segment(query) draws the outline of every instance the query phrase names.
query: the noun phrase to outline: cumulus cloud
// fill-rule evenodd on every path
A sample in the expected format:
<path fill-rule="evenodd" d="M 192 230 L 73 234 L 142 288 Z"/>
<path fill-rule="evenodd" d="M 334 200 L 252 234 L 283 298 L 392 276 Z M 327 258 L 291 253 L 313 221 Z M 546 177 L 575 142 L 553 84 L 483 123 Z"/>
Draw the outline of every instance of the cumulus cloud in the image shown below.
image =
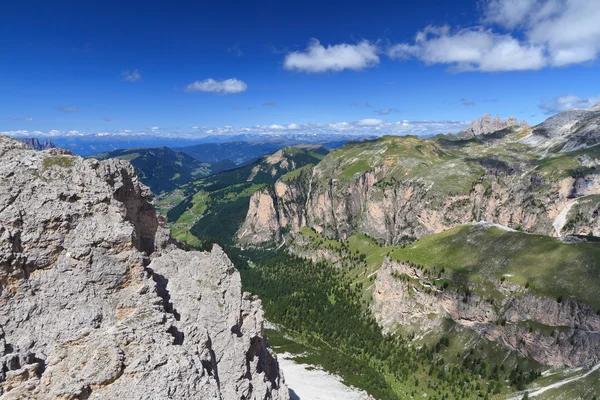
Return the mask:
<path fill-rule="evenodd" d="M 74 106 L 62 106 L 57 108 L 60 111 L 68 113 L 75 113 L 80 111 L 78 107 Z"/>
<path fill-rule="evenodd" d="M 360 126 L 378 126 L 383 124 L 385 122 L 384 121 L 380 119 L 376 119 L 368 118 L 367 119 L 363 119 L 356 122 L 355 121 L 355 125 Z"/>
<path fill-rule="evenodd" d="M 388 108 L 384 109 L 376 111 L 377 114 L 380 115 L 387 115 L 393 113 L 397 113 L 400 111 L 396 108 Z"/>
<path fill-rule="evenodd" d="M 386 53 L 395 59 L 417 59 L 429 64 L 446 64 L 456 71 L 499 71 L 536 70 L 550 66 L 559 67 L 593 61 L 600 53 L 600 8 L 596 2 L 587 0 L 489 0 L 484 3 L 481 21 L 482 25 L 460 29 L 453 29 L 448 26 L 429 26 L 417 33 L 413 43 L 401 43 L 391 46 Z"/>
<path fill-rule="evenodd" d="M 277 103 L 275 102 L 267 102 L 263 103 L 263 107 L 264 106 L 274 107 L 277 106 Z"/>
<path fill-rule="evenodd" d="M 247 84 L 243 81 L 233 78 L 228 79 L 221 81 L 217 81 L 211 78 L 209 78 L 203 81 L 196 81 L 185 87 L 184 91 L 188 93 L 201 92 L 215 93 L 223 95 L 241 93 L 247 90 Z"/>
<path fill-rule="evenodd" d="M 442 27 L 429 26 L 417 34 L 414 44 L 398 44 L 391 47 L 388 51 L 388 55 L 394 59 L 405 59 L 416 58 L 428 64 L 447 64 L 457 71 L 481 71 L 492 72 L 497 71 L 536 70 L 546 65 L 542 46 L 534 44 L 521 43 L 510 35 L 496 34 L 491 30 L 480 27 L 463 29 L 453 32 L 448 26 Z"/>
<path fill-rule="evenodd" d="M 285 57 L 284 64 L 284 69 L 306 72 L 317 73 L 331 71 L 340 71 L 348 69 L 356 71 L 375 66 L 379 63 L 378 49 L 377 45 L 365 40 L 355 45 L 343 43 L 342 44 L 323 46 L 317 39 L 313 39 L 308 46 L 303 52 L 291 52 Z"/>
<path fill-rule="evenodd" d="M 461 98 L 460 101 L 464 106 L 475 106 L 476 104 L 475 102 L 466 98 Z"/>
<path fill-rule="evenodd" d="M 122 75 L 124 81 L 131 82 L 135 82 L 141 79 L 141 75 L 139 70 L 137 69 L 132 70 L 134 71 L 124 71 L 120 74 Z"/>
<path fill-rule="evenodd" d="M 569 110 L 575 108 L 589 108 L 593 106 L 600 101 L 600 96 L 593 97 L 583 98 L 573 95 L 564 95 L 555 98 L 539 106 L 543 110 L 545 114 L 553 114 Z"/>

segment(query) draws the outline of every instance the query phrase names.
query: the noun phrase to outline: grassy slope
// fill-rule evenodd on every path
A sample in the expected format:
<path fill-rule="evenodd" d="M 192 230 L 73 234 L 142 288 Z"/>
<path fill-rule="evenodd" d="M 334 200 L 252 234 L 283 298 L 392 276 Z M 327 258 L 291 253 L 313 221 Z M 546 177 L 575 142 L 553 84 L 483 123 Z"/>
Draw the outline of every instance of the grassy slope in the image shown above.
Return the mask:
<path fill-rule="evenodd" d="M 412 136 L 386 136 L 370 141 L 349 143 L 329 154 L 317 167 L 324 177 L 335 177 L 339 180 L 351 185 L 353 179 L 366 172 L 377 171 L 378 185 L 383 185 L 405 181 L 417 181 L 429 187 L 428 196 L 434 199 L 449 195 L 468 194 L 475 183 L 488 171 L 505 172 L 528 184 L 531 173 L 545 180 L 541 186 L 569 176 L 578 177 L 598 171 L 585 166 L 585 159 L 600 159 L 600 146 L 571 153 L 549 153 L 542 156 L 529 146 L 519 141 L 525 133 L 511 128 L 499 135 L 465 140 L 450 140 L 440 137 L 435 140 L 427 140 Z"/>
<path fill-rule="evenodd" d="M 398 246 L 382 247 L 366 236 L 359 234 L 351 236 L 346 242 L 328 239 L 309 228 L 303 228 L 300 233 L 305 249 L 321 248 L 352 255 L 351 263 L 356 267 L 344 267 L 347 274 L 354 284 L 362 283 L 365 301 L 370 298 L 373 289 L 369 277 L 379 269 L 386 256 L 415 263 L 427 267 L 444 268 L 456 286 L 477 283 L 477 287 L 486 289 L 481 294 L 488 297 L 493 293 L 491 280 L 497 281 L 504 276 L 506 280 L 524 286 L 528 281 L 532 292 L 553 298 L 571 296 L 596 308 L 600 307 L 600 300 L 597 295 L 597 288 L 600 284 L 600 243 L 565 244 L 556 239 L 543 236 L 502 230 L 494 227 L 463 226 L 438 234 L 429 236 L 403 248 Z M 449 326 L 438 332 L 433 331 L 420 338 L 418 342 L 430 345 L 438 341 L 444 331 L 452 337 L 451 346 L 444 351 L 444 359 L 449 366 L 457 362 L 456 353 L 469 348 L 475 348 L 477 355 L 492 364 L 519 365 L 523 368 L 541 368 L 537 363 L 519 358 L 509 351 L 480 337 L 470 330 L 455 325 L 449 321 Z M 543 394 L 539 398 L 550 399 L 587 398 L 597 387 L 597 379 L 599 371 L 579 381 Z M 536 380 L 531 390 L 551 384 L 577 374 L 569 369 L 558 369 L 554 375 Z M 398 391 L 405 391 L 409 385 L 405 382 L 395 384 Z M 364 254 L 365 266 L 357 259 Z M 340 264 L 349 261 L 348 256 Z"/>
<path fill-rule="evenodd" d="M 484 228 L 476 226 L 461 226 L 439 234 L 428 236 L 405 248 L 396 249 L 392 254 L 392 259 L 409 261 L 426 266 L 434 266 L 452 271 L 452 280 L 458 283 L 476 282 L 481 289 L 490 286 L 490 280 L 499 280 L 504 276 L 506 280 L 523 286 L 529 282 L 531 291 L 553 298 L 564 297 L 573 297 L 591 306 L 595 309 L 600 309 L 600 300 L 597 289 L 600 285 L 600 243 L 589 243 L 565 244 L 554 238 L 517 232 L 511 232 L 495 228 Z"/>
<path fill-rule="evenodd" d="M 438 234 L 428 236 L 404 248 L 397 246 L 381 247 L 371 239 L 361 234 L 352 235 L 346 243 L 350 254 L 365 254 L 367 268 L 363 270 L 359 268 L 350 275 L 358 282 L 363 282 L 363 287 L 368 287 L 368 275 L 378 270 L 387 254 L 397 261 L 407 261 L 430 268 L 434 267 L 438 270 L 445 269 L 445 275 L 458 287 L 476 286 L 475 292 L 488 297 L 497 293 L 492 289 L 501 278 L 524 287 L 528 282 L 530 291 L 555 299 L 562 295 L 565 299 L 571 297 L 600 310 L 600 300 L 597 289 L 600 285 L 600 243 L 584 241 L 580 243 L 566 244 L 555 238 L 474 225 L 458 227 Z M 341 242 L 324 238 L 309 228 L 303 228 L 300 233 L 305 238 L 310 238 L 313 243 L 306 248 L 347 249 Z"/>

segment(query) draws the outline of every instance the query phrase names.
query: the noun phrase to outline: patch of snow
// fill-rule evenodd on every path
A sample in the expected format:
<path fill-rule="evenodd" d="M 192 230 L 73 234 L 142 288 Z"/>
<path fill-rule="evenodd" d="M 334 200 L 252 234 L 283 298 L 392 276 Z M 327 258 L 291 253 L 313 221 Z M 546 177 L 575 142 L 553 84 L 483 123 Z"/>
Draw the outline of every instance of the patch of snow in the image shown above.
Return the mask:
<path fill-rule="evenodd" d="M 338 399 L 351 400 L 367 400 L 372 398 L 367 393 L 359 389 L 344 384 L 339 376 L 330 374 L 322 369 L 322 367 L 296 363 L 293 359 L 295 356 L 288 353 L 278 354 L 277 358 L 284 375 L 286 383 L 290 390 L 290 400 L 334 400 Z"/>

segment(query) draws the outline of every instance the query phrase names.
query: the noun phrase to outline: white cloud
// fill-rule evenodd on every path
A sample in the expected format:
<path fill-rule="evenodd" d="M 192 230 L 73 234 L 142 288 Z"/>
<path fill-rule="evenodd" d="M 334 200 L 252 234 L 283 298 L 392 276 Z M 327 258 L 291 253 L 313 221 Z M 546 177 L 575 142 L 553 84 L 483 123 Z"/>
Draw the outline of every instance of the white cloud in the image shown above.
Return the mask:
<path fill-rule="evenodd" d="M 596 1 L 584 0 L 489 0 L 484 3 L 481 21 L 483 25 L 458 29 L 447 27 L 428 26 L 417 34 L 413 43 L 401 43 L 391 46 L 386 53 L 393 59 L 417 59 L 429 64 L 445 64 L 457 71 L 500 71 L 535 70 L 550 66 L 559 67 L 593 61 L 600 55 L 600 9 Z M 496 26 L 504 31 L 494 30 Z"/>
<path fill-rule="evenodd" d="M 570 109 L 577 108 L 589 108 L 593 106 L 600 101 L 600 96 L 586 98 L 582 98 L 577 96 L 571 95 L 564 95 L 553 99 L 539 106 L 547 114 L 553 114 L 565 111 Z"/>
<path fill-rule="evenodd" d="M 285 57 L 284 64 L 284 69 L 306 72 L 312 72 L 316 73 L 330 71 L 341 71 L 346 69 L 355 70 L 360 70 L 374 66 L 379 63 L 379 58 L 378 54 L 379 50 L 377 46 L 365 40 L 355 45 L 345 43 L 324 47 L 317 39 L 313 39 L 304 52 L 294 52 L 290 53 Z"/>
<path fill-rule="evenodd" d="M 367 118 L 369 119 L 363 119 L 356 122 L 354 124 L 358 126 L 378 126 L 383 124 L 384 122 L 383 120 L 379 119 L 373 119 Z"/>
<path fill-rule="evenodd" d="M 156 126 L 154 126 L 150 128 L 152 131 L 156 131 L 160 129 L 160 127 Z"/>
<path fill-rule="evenodd" d="M 600 52 L 600 5 L 597 1 L 583 0 L 565 0 L 563 1 L 552 1 L 544 2 L 546 10 L 541 17 L 532 14 L 528 20 L 527 35 L 531 41 L 547 44 L 551 64 L 555 66 L 562 66 L 595 60 Z"/>
<path fill-rule="evenodd" d="M 332 129 L 341 130 L 347 129 L 352 126 L 346 122 L 340 122 L 336 123 L 331 123 L 327 125 Z"/>
<path fill-rule="evenodd" d="M 221 81 L 217 81 L 211 78 L 209 78 L 203 81 L 196 81 L 188 85 L 184 90 L 186 93 L 201 92 L 205 92 L 216 93 L 224 95 L 229 94 L 236 94 L 241 93 L 247 90 L 247 84 L 244 82 L 235 78 L 232 78 Z"/>
<path fill-rule="evenodd" d="M 530 14 L 533 9 L 539 1 L 537 0 L 492 0 L 487 3 L 484 13 L 483 22 L 486 23 L 493 23 L 510 28 L 514 28 L 522 23 L 528 14 Z"/>
<path fill-rule="evenodd" d="M 128 82 L 135 82 L 141 79 L 141 75 L 139 70 L 137 69 L 136 69 L 132 71 L 123 71 L 121 74 L 124 80 Z"/>
<path fill-rule="evenodd" d="M 285 125 L 274 124 L 239 127 L 228 126 L 208 128 L 204 126 L 198 126 L 187 131 L 180 131 L 169 128 L 149 129 L 144 131 L 134 130 L 118 130 L 91 132 L 74 130 L 68 131 L 53 130 L 44 132 L 21 130 L 0 132 L 0 134 L 15 137 L 56 137 L 72 137 L 85 138 L 102 137 L 104 141 L 111 137 L 148 138 L 168 138 L 197 139 L 211 135 L 231 136 L 240 135 L 285 137 L 291 134 L 298 136 L 312 137 L 322 135 L 337 135 L 345 137 L 357 137 L 391 135 L 405 135 L 410 134 L 424 136 L 434 135 L 440 133 L 458 132 L 465 129 L 468 123 L 464 121 L 408 121 L 388 122 L 377 119 L 364 119 L 353 123 L 343 122 L 319 123 L 292 123 Z"/>
<path fill-rule="evenodd" d="M 458 71 L 489 71 L 536 70 L 545 66 L 543 48 L 538 45 L 521 43 L 510 35 L 497 34 L 488 29 L 480 28 L 470 28 L 452 32 L 449 27 L 435 27 L 429 26 L 417 34 L 414 44 L 398 44 L 391 47 L 387 52 L 390 57 L 396 59 L 405 59 L 416 58 L 428 64 L 448 64 Z"/>

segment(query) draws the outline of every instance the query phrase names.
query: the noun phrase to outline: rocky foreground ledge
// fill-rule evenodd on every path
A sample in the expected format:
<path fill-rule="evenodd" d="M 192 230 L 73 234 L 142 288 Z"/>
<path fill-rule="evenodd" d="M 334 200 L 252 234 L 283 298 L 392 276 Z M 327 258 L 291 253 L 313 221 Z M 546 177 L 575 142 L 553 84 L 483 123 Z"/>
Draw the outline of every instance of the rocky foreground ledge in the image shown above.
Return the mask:
<path fill-rule="evenodd" d="M 288 391 L 274 355 L 268 347 L 263 336 L 263 313 L 259 299 L 241 291 L 241 278 L 223 251 L 215 245 L 211 252 L 188 252 L 178 249 L 156 214 L 149 189 L 139 182 L 129 162 L 113 159 L 105 161 L 85 160 L 58 149 L 39 152 L 13 139 L 0 136 L 0 399 L 289 399 Z"/>

